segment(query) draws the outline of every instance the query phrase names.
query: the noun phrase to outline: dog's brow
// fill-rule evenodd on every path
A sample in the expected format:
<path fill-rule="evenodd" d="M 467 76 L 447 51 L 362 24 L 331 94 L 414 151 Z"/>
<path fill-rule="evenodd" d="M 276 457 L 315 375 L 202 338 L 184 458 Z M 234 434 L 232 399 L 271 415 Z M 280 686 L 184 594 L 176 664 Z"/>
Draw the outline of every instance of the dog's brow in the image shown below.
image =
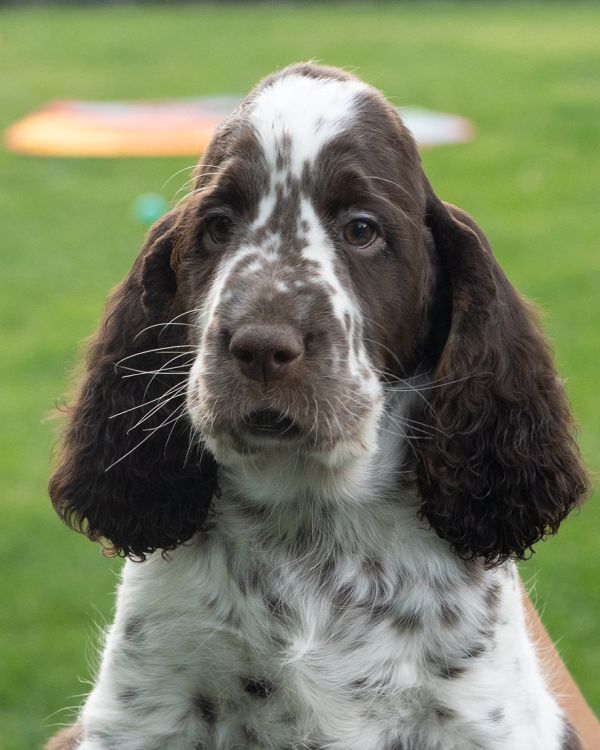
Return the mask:
<path fill-rule="evenodd" d="M 268 164 L 272 167 L 281 164 L 282 147 L 289 146 L 289 170 L 296 176 L 300 175 L 306 163 L 312 163 L 323 146 L 347 127 L 351 121 L 357 96 L 368 87 L 363 83 L 355 80 L 337 80 L 325 78 L 310 78 L 291 74 L 280 79 L 259 93 L 250 114 L 250 118 L 263 148 Z"/>

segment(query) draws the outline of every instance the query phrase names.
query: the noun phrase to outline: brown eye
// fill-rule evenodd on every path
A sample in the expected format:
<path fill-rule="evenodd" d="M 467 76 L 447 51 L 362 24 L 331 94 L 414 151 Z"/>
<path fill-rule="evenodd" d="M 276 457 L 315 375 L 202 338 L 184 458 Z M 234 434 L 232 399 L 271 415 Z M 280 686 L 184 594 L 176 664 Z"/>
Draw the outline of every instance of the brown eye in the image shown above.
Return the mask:
<path fill-rule="evenodd" d="M 354 219 L 344 226 L 343 231 L 343 237 L 348 243 L 356 247 L 364 248 L 371 244 L 377 237 L 377 230 L 375 225 L 371 222 L 365 219 Z"/>
<path fill-rule="evenodd" d="M 230 239 L 233 228 L 233 223 L 231 219 L 226 216 L 221 215 L 219 216 L 215 216 L 209 219 L 206 224 L 206 231 L 209 236 L 211 241 L 215 244 L 224 244 Z"/>

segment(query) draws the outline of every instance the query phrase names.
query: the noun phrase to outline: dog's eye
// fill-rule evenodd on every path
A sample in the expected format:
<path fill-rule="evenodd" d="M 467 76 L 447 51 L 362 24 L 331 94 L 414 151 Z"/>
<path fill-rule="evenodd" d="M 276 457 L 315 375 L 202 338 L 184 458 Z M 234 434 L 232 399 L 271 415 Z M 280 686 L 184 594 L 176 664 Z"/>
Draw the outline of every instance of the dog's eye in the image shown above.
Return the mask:
<path fill-rule="evenodd" d="M 343 237 L 348 243 L 356 247 L 364 248 L 370 245 L 377 238 L 378 234 L 376 225 L 372 222 L 366 219 L 361 218 L 352 220 L 345 225 L 343 229 Z"/>
<path fill-rule="evenodd" d="M 230 239 L 233 229 L 233 222 L 229 217 L 222 215 L 211 217 L 206 223 L 205 230 L 213 244 L 224 244 Z"/>

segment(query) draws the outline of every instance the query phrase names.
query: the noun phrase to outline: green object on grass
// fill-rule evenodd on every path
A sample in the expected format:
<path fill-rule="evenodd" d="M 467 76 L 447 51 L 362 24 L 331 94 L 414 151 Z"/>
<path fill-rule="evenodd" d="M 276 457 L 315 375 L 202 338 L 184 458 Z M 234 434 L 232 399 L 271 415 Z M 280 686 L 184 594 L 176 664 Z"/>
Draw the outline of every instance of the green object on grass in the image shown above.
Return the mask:
<path fill-rule="evenodd" d="M 155 193 L 146 193 L 138 196 L 135 200 L 133 206 L 133 212 L 136 219 L 145 226 L 149 226 L 157 220 L 167 211 L 168 207 L 167 201 L 162 195 Z"/>

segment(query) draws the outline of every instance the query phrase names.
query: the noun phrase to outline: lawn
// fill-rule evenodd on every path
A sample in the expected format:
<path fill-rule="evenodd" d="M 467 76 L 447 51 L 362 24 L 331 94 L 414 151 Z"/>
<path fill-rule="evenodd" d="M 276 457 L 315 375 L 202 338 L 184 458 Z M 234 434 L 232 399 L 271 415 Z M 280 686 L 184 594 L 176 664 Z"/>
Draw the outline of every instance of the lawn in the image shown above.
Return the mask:
<path fill-rule="evenodd" d="M 600 337 L 600 210 L 600 6 L 580 4 L 397 5 L 133 7 L 0 12 L 0 128 L 52 98 L 153 98 L 247 91 L 261 76 L 290 62 L 310 58 L 351 68 L 386 92 L 393 101 L 463 114 L 476 122 L 477 135 L 473 143 L 424 152 L 425 166 L 439 194 L 469 210 L 485 229 L 500 260 L 515 284 L 546 311 L 545 321 L 581 427 L 581 446 L 591 468 L 600 469 L 600 401 L 597 372 Z M 96 630 L 109 619 L 119 562 L 103 558 L 96 547 L 61 526 L 47 502 L 45 488 L 54 426 L 45 417 L 64 392 L 82 340 L 93 330 L 108 289 L 124 276 L 145 232 L 132 215 L 131 205 L 140 192 L 161 192 L 172 202 L 186 181 L 192 159 L 93 160 L 25 158 L 0 150 L 1 295 L 0 486 L 2 525 L 0 599 L 0 746 L 6 750 L 31 750 L 73 715 L 94 669 Z M 600 506 L 592 501 L 521 569 L 550 632 L 595 710 L 600 710 L 600 580 L 597 573 L 600 526 Z"/>

